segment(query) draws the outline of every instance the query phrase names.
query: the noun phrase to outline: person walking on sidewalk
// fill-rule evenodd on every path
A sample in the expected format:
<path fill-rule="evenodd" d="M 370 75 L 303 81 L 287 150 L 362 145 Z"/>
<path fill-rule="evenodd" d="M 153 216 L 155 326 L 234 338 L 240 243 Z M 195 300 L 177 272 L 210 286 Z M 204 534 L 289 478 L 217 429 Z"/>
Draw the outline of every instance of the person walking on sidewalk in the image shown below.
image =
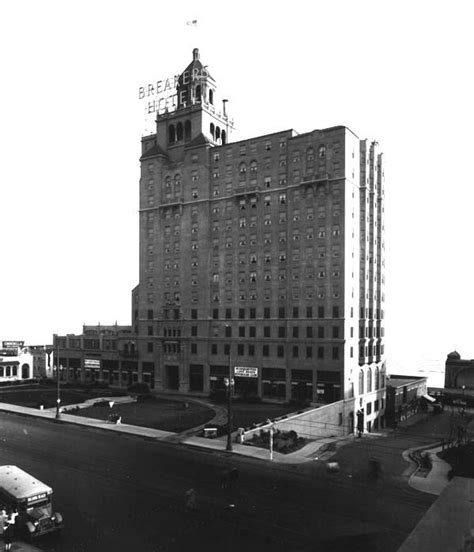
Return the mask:
<path fill-rule="evenodd" d="M 14 525 L 11 521 L 10 517 L 6 522 L 4 526 L 3 537 L 5 545 L 5 551 L 10 551 L 11 549 L 13 539 L 13 535 Z"/>

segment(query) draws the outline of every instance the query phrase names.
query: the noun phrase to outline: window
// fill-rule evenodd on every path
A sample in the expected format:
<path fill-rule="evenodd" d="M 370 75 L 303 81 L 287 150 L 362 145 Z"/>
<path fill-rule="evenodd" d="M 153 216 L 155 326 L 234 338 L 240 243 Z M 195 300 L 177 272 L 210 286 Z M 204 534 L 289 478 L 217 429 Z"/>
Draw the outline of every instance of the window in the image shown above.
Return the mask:
<path fill-rule="evenodd" d="M 318 346 L 318 350 L 317 354 L 319 360 L 324 359 L 324 347 L 320 346 L 319 348 Z"/>
<path fill-rule="evenodd" d="M 359 373 L 359 395 L 365 394 L 364 393 L 364 374 L 362 368 Z"/>
<path fill-rule="evenodd" d="M 293 318 L 299 318 L 299 308 L 297 307 L 293 307 Z"/>
<path fill-rule="evenodd" d="M 267 357 L 269 356 L 269 345 L 263 345 L 262 348 L 262 356 Z"/>
<path fill-rule="evenodd" d="M 339 318 L 339 307 L 337 306 L 333 306 L 333 318 Z"/>
<path fill-rule="evenodd" d="M 298 358 L 299 354 L 298 346 L 293 346 L 292 349 L 292 354 L 293 358 Z"/>
<path fill-rule="evenodd" d="M 308 338 L 312 338 L 313 336 L 313 330 L 312 326 L 307 326 L 306 329 L 306 337 Z"/>
<path fill-rule="evenodd" d="M 334 360 L 338 360 L 339 358 L 339 348 L 337 347 L 333 347 L 332 356 L 332 357 Z"/>
<path fill-rule="evenodd" d="M 237 346 L 237 353 L 239 356 L 243 356 L 244 354 L 244 344 L 239 343 Z"/>
<path fill-rule="evenodd" d="M 191 326 L 191 336 L 197 336 L 198 334 L 198 327 L 196 326 Z"/>
<path fill-rule="evenodd" d="M 278 331 L 278 337 L 281 338 L 285 338 L 286 336 L 286 327 L 282 326 L 279 326 Z"/>
<path fill-rule="evenodd" d="M 270 317 L 270 307 L 265 307 L 264 310 L 264 318 L 269 319 Z"/>
<path fill-rule="evenodd" d="M 278 345 L 277 348 L 277 356 L 280 357 L 284 357 L 284 346 L 282 345 Z"/>
<path fill-rule="evenodd" d="M 335 338 L 339 338 L 339 328 L 338 326 L 334 326 L 332 329 L 332 337 Z"/>
<path fill-rule="evenodd" d="M 148 353 L 152 353 L 153 351 L 153 344 L 152 342 L 148 342 L 147 345 L 147 351 Z"/>
<path fill-rule="evenodd" d="M 251 319 L 255 319 L 256 317 L 256 309 L 254 308 L 250 308 L 250 317 Z"/>
<path fill-rule="evenodd" d="M 306 349 L 306 358 L 312 358 L 313 356 L 313 351 L 311 346 L 307 346 Z"/>
<path fill-rule="evenodd" d="M 245 317 L 245 309 L 243 308 L 239 308 L 239 319 L 244 319 Z"/>
<path fill-rule="evenodd" d="M 248 347 L 248 355 L 251 356 L 255 356 L 255 345 L 251 344 L 249 344 Z"/>
<path fill-rule="evenodd" d="M 294 326 L 293 329 L 293 338 L 298 338 L 299 336 L 299 328 L 298 326 Z"/>
<path fill-rule="evenodd" d="M 324 306 L 319 306 L 318 309 L 318 318 L 324 318 Z"/>
<path fill-rule="evenodd" d="M 214 319 L 218 319 L 219 317 L 219 312 L 217 308 L 216 308 L 212 310 L 212 318 Z"/>
<path fill-rule="evenodd" d="M 279 307 L 278 312 L 278 316 L 280 319 L 285 318 L 285 307 Z"/>
<path fill-rule="evenodd" d="M 311 306 L 307 306 L 309 307 L 306 307 L 306 318 L 312 318 L 313 316 L 313 310 Z"/>
<path fill-rule="evenodd" d="M 198 352 L 197 344 L 196 343 L 192 343 L 191 346 L 191 354 L 197 354 Z"/>

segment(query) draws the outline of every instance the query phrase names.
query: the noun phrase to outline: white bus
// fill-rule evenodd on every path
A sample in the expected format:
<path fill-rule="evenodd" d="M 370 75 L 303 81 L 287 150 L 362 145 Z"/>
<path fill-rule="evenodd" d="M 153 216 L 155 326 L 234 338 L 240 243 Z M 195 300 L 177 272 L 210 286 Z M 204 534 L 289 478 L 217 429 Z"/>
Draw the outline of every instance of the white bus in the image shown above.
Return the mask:
<path fill-rule="evenodd" d="M 18 514 L 14 528 L 28 538 L 34 538 L 51 532 L 60 530 L 63 526 L 63 520 L 61 514 L 52 512 L 52 489 L 17 466 L 9 465 L 0 466 L 0 506 L 8 510 L 17 510 Z"/>

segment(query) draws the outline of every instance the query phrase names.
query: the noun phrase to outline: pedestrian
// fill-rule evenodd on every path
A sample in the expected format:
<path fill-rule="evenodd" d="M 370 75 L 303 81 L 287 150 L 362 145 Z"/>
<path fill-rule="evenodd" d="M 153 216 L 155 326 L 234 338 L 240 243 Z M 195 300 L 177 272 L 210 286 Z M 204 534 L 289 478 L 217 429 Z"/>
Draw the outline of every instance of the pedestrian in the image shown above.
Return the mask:
<path fill-rule="evenodd" d="M 13 534 L 14 524 L 13 519 L 9 517 L 6 522 L 4 526 L 4 530 L 3 535 L 5 546 L 5 551 L 10 551 L 11 549 L 13 538 Z"/>
<path fill-rule="evenodd" d="M 6 511 L 4 508 L 1 508 L 0 511 L 0 536 L 4 537 L 3 536 L 4 528 L 8 518 Z"/>

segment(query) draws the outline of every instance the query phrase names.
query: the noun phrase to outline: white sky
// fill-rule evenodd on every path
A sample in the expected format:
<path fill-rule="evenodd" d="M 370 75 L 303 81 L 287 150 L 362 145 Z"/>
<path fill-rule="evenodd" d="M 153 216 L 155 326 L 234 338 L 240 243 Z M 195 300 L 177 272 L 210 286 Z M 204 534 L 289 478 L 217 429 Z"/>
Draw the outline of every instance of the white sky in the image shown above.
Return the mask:
<path fill-rule="evenodd" d="M 181 72 L 191 60 L 194 46 L 219 86 L 220 97 L 229 97 L 228 111 L 237 125 L 236 140 L 291 128 L 301 132 L 337 125 L 348 125 L 360 138 L 377 139 L 385 154 L 386 193 L 387 313 L 386 332 L 389 369 L 416 367 L 420 358 L 443 360 L 455 347 L 463 357 L 474 358 L 472 327 L 474 305 L 472 228 L 474 185 L 465 168 L 472 149 L 474 86 L 472 68 L 473 41 L 471 2 L 348 0 L 201 2 L 118 1 L 12 0 L 0 3 L 1 82 L 0 93 L 0 233 L 2 245 L 0 339 L 19 339 L 31 344 L 50 343 L 53 333 L 80 333 L 83 323 L 130 324 L 130 291 L 138 282 L 138 194 L 140 139 L 144 129 L 143 103 L 138 100 L 138 86 Z M 198 29 L 186 25 L 186 21 L 198 18 Z"/>

